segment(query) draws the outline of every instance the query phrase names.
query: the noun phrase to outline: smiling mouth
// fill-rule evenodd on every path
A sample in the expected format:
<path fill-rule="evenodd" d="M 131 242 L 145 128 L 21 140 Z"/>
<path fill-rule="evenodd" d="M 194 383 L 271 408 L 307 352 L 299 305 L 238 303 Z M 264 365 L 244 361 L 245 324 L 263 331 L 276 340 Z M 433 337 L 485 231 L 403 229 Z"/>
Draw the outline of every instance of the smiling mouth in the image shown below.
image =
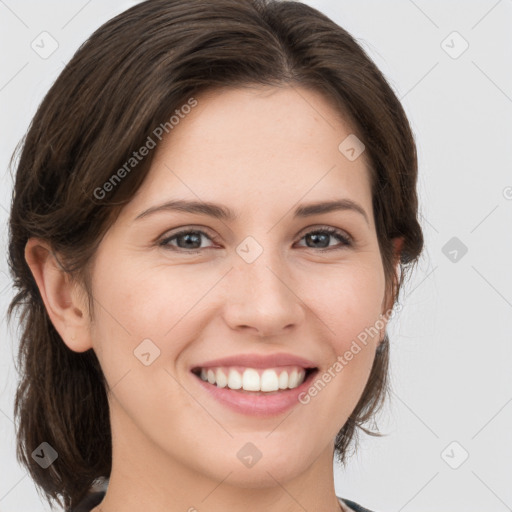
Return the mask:
<path fill-rule="evenodd" d="M 192 369 L 192 373 L 203 381 L 219 388 L 224 388 L 243 393 L 272 393 L 295 389 L 309 379 L 312 374 L 317 372 L 317 368 L 305 368 L 298 366 L 291 366 L 263 369 L 259 368 L 241 367 L 234 367 L 217 367 L 201 368 L 199 367 Z"/>

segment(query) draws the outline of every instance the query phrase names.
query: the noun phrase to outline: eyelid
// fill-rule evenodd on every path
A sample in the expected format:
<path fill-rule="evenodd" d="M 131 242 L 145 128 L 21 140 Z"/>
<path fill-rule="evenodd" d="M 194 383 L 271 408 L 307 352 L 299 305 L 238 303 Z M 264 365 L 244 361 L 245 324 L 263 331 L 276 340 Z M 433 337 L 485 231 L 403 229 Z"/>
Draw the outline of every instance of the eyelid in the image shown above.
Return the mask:
<path fill-rule="evenodd" d="M 213 240 L 219 237 L 209 228 L 204 226 L 194 225 L 185 225 L 179 227 L 173 228 L 165 231 L 163 234 L 156 237 L 155 242 L 161 241 L 178 235 L 185 232 L 201 232 L 203 233 Z"/>

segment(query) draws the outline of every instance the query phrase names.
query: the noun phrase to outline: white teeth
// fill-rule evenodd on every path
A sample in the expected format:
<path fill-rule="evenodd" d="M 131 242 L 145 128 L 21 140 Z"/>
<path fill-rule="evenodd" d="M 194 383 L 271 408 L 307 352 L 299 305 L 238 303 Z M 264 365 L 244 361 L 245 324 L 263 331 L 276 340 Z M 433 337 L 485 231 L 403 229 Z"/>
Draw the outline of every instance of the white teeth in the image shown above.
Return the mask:
<path fill-rule="evenodd" d="M 249 368 L 244 371 L 242 379 L 242 388 L 247 391 L 260 391 L 260 378 L 257 371 Z"/>
<path fill-rule="evenodd" d="M 201 369 L 200 376 L 202 380 L 210 383 L 222 388 L 227 387 L 234 390 L 241 390 L 259 392 L 271 392 L 280 390 L 293 389 L 302 384 L 305 378 L 305 369 L 297 367 L 289 367 L 285 369 L 272 369 L 258 370 L 251 368 L 247 368 L 241 372 L 234 368 L 215 368 Z"/>
<path fill-rule="evenodd" d="M 242 377 L 241 377 L 239 372 L 234 369 L 230 369 L 229 372 L 228 380 L 227 385 L 230 389 L 236 390 L 242 388 Z"/>
<path fill-rule="evenodd" d="M 288 385 L 289 377 L 287 372 L 282 372 L 279 377 L 279 389 L 287 389 L 288 387 Z"/>
<path fill-rule="evenodd" d="M 271 370 L 266 370 L 261 374 L 260 391 L 266 392 L 277 391 L 279 388 L 279 380 L 275 371 Z"/>
<path fill-rule="evenodd" d="M 224 372 L 220 369 L 216 371 L 216 384 L 217 386 L 222 388 L 227 386 L 228 382 L 228 380 Z"/>
<path fill-rule="evenodd" d="M 289 380 L 288 385 L 290 388 L 294 388 L 297 387 L 299 378 L 298 372 L 294 369 L 289 375 Z"/>

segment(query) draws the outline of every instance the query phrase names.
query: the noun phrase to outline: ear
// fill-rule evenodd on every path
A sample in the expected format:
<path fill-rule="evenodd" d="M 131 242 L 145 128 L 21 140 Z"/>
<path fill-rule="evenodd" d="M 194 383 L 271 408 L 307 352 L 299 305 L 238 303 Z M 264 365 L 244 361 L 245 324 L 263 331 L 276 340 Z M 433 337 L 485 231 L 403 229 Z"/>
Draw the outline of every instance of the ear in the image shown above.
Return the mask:
<path fill-rule="evenodd" d="M 25 258 L 37 284 L 41 296 L 51 321 L 57 331 L 68 348 L 76 352 L 84 352 L 92 347 L 89 325 L 89 318 L 87 302 L 85 300 L 85 293 L 78 284 L 73 282 L 68 273 L 64 271 L 55 256 L 53 251 L 48 243 L 40 239 L 30 237 L 25 248 Z"/>
<path fill-rule="evenodd" d="M 400 259 L 404 242 L 404 237 L 396 237 L 392 239 L 393 245 L 393 261 L 394 273 L 393 277 L 394 279 L 393 283 L 390 283 L 386 291 L 386 295 L 383 302 L 384 308 L 383 313 L 389 312 L 392 308 L 394 303 L 394 299 L 395 293 L 397 289 L 400 277 Z"/>

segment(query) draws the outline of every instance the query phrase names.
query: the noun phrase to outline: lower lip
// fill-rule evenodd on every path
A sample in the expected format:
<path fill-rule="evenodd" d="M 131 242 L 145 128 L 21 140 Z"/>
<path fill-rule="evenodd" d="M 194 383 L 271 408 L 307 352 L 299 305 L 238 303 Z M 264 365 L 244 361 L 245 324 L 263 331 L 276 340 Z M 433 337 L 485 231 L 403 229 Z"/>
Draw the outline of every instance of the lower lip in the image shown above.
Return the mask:
<path fill-rule="evenodd" d="M 239 413 L 247 415 L 260 416 L 274 416 L 285 412 L 299 403 L 299 395 L 308 389 L 311 381 L 314 377 L 318 370 L 316 370 L 310 373 L 305 381 L 297 388 L 271 392 L 243 392 L 219 387 L 203 380 L 195 374 L 192 374 L 195 380 L 214 398 L 222 404 Z"/>

